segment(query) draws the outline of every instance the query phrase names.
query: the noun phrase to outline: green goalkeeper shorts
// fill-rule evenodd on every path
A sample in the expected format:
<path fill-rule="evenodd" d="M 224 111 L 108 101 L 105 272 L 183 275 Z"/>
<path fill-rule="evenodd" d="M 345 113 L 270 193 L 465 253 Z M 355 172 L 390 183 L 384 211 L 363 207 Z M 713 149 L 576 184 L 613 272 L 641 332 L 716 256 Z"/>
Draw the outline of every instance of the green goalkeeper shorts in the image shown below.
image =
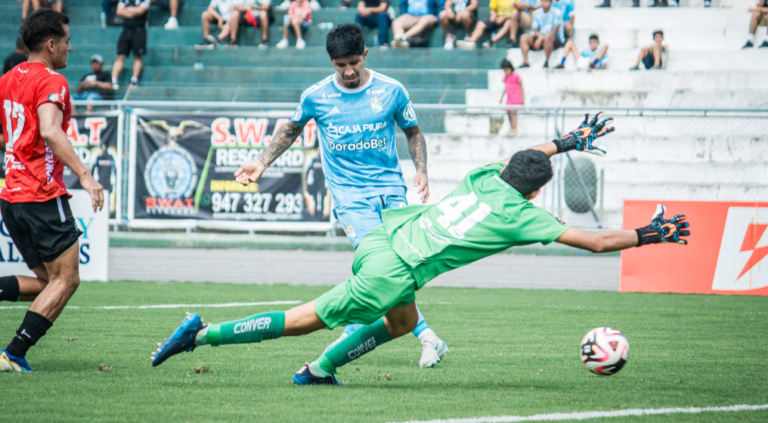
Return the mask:
<path fill-rule="evenodd" d="M 382 224 L 365 236 L 355 252 L 353 266 L 353 277 L 324 294 L 316 300 L 315 307 L 316 313 L 329 329 L 350 324 L 371 324 L 383 316 L 392 308 L 404 306 L 415 302 L 416 280 L 408 267 L 393 250 Z"/>

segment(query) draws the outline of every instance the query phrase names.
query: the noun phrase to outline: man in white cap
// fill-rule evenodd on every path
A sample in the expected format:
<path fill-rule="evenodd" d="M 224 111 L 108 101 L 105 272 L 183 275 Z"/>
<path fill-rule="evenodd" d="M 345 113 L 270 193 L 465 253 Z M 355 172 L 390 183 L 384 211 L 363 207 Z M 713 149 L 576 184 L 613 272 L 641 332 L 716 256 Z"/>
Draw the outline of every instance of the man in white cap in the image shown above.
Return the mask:
<path fill-rule="evenodd" d="M 94 54 L 91 58 L 91 66 L 92 72 L 83 76 L 75 91 L 77 92 L 71 95 L 74 100 L 102 100 L 111 98 L 113 92 L 111 78 L 111 74 L 103 71 L 103 57 L 98 54 Z M 93 106 L 89 105 L 86 110 L 92 110 Z"/>

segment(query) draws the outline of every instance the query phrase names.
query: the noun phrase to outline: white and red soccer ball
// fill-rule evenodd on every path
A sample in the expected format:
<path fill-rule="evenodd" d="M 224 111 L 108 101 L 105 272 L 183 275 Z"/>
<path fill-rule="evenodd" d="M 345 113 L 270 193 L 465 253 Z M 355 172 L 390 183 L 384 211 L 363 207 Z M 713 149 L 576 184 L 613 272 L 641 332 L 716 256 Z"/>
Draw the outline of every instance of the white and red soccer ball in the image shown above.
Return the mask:
<path fill-rule="evenodd" d="M 586 334 L 581 343 L 580 353 L 583 364 L 593 373 L 606 376 L 615 374 L 624 367 L 628 360 L 629 348 L 627 340 L 619 331 L 609 327 L 601 327 L 592 330 Z"/>

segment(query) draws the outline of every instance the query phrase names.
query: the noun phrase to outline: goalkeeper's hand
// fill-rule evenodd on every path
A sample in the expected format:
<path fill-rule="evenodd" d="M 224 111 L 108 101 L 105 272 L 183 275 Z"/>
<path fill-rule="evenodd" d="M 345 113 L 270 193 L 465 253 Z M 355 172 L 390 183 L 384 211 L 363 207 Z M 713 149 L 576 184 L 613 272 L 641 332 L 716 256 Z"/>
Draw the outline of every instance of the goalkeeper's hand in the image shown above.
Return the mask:
<path fill-rule="evenodd" d="M 665 208 L 662 204 L 658 204 L 654 217 L 650 225 L 636 230 L 638 237 L 638 246 L 654 243 L 675 243 L 683 245 L 687 245 L 687 240 L 680 238 L 690 236 L 690 230 L 681 230 L 690 226 L 686 221 L 686 216 L 682 214 L 678 214 L 671 219 L 664 218 Z"/>
<path fill-rule="evenodd" d="M 593 119 L 589 122 L 589 114 L 586 114 L 584 120 L 579 128 L 567 134 L 560 139 L 553 141 L 556 144 L 558 153 L 574 150 L 583 151 L 601 156 L 605 155 L 606 151 L 593 145 L 594 140 L 614 131 L 614 127 L 606 127 L 613 119 L 609 118 L 603 120 L 598 123 L 598 120 L 602 112 L 595 114 Z"/>

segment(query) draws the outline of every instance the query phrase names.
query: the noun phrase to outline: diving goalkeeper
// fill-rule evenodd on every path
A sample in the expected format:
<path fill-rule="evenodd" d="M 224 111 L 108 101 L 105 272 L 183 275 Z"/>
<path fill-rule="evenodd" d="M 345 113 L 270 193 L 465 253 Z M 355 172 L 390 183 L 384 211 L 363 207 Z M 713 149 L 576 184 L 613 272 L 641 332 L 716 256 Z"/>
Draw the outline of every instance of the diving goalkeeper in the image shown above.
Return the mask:
<path fill-rule="evenodd" d="M 411 332 L 417 324 L 418 315 L 415 303 L 415 292 L 437 276 L 512 247 L 540 242 L 547 245 L 553 241 L 598 253 L 621 250 L 653 243 L 687 243 L 682 237 L 690 235 L 684 214 L 665 220 L 663 206 L 648 226 L 631 231 L 589 232 L 569 227 L 544 210 L 529 203 L 554 176 L 550 156 L 572 150 L 585 151 L 602 155 L 606 152 L 593 145 L 594 140 L 613 131 L 608 118 L 598 123 L 599 114 L 590 121 L 588 115 L 579 128 L 560 139 L 518 152 L 509 159 L 478 168 L 468 173 L 459 186 L 439 204 L 428 206 L 417 205 L 384 211 L 382 224 L 365 236 L 355 252 L 352 277 L 315 300 L 287 311 L 266 312 L 235 321 L 204 325 L 197 314 L 188 315 L 170 337 L 162 343 L 152 357 L 152 366 L 157 366 L 172 356 L 205 344 L 218 345 L 259 342 L 286 336 L 301 336 L 323 329 L 358 323 L 365 324 L 314 361 L 306 364 L 293 376 L 294 383 L 301 385 L 324 384 L 337 385 L 337 368 L 370 352 L 387 342 Z"/>

